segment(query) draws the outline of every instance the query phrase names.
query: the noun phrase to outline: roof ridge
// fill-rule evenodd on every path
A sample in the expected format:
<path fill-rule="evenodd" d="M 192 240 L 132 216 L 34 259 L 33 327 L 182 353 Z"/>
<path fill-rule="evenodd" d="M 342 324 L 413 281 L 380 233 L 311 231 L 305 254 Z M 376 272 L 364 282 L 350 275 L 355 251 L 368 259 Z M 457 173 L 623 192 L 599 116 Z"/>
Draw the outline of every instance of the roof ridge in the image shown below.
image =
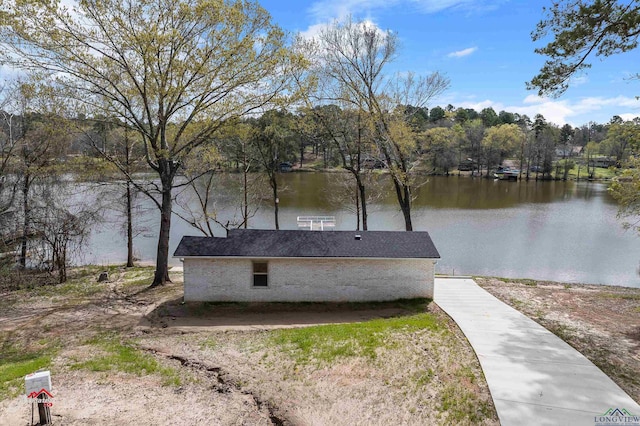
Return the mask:
<path fill-rule="evenodd" d="M 226 237 L 184 237 L 175 251 L 174 257 L 289 257 L 334 258 L 439 258 L 440 256 L 428 232 L 424 231 L 409 232 L 405 231 L 321 231 L 254 229 L 231 230 Z"/>

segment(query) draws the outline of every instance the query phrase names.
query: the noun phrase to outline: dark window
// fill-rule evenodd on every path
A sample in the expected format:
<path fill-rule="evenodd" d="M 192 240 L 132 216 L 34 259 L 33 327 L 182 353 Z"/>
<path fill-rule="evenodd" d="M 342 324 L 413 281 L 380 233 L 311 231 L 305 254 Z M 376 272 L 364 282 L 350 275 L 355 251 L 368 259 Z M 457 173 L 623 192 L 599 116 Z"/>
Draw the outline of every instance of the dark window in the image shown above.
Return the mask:
<path fill-rule="evenodd" d="M 253 262 L 253 287 L 268 287 L 268 264 L 265 262 Z"/>

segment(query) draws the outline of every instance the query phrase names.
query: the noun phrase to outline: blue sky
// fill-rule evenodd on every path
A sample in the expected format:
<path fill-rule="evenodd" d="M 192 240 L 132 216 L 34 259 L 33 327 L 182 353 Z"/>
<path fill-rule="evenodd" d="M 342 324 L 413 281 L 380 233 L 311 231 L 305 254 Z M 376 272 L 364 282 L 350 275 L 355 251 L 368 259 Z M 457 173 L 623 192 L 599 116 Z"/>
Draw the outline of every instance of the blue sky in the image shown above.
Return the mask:
<path fill-rule="evenodd" d="M 439 70 L 451 79 L 451 87 L 442 97 L 434 101 L 431 106 L 450 104 L 479 110 L 491 105 L 497 112 L 504 110 L 526 114 L 531 117 L 540 112 L 550 121 L 560 125 L 568 123 L 577 127 L 590 121 L 606 123 L 614 114 L 629 119 L 640 115 L 640 101 L 635 98 L 640 92 L 640 81 L 628 78 L 639 70 L 633 65 L 640 63 L 640 50 L 606 58 L 591 58 L 592 68 L 583 75 L 577 76 L 568 91 L 557 99 L 540 99 L 534 91 L 526 90 L 525 83 L 535 75 L 545 60 L 533 52 L 536 46 L 531 40 L 530 33 L 543 16 L 543 6 L 550 6 L 551 0 L 323 0 L 309 1 L 261 0 L 260 4 L 270 12 L 275 22 L 288 31 L 314 35 L 329 22 L 351 15 L 355 18 L 369 20 L 382 29 L 396 31 L 401 42 L 400 55 L 389 72 L 413 71 L 421 75 Z"/>

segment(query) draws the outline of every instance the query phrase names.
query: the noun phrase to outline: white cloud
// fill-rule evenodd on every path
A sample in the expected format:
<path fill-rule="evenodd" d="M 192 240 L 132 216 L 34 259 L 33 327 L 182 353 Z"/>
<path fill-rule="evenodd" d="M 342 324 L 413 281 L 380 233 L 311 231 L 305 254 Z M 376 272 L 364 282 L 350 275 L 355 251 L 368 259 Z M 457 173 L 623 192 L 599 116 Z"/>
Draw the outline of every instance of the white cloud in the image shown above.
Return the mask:
<path fill-rule="evenodd" d="M 398 4 L 401 0 L 322 0 L 314 3 L 309 9 L 310 14 L 315 18 L 316 22 L 330 21 L 336 19 L 341 20 L 350 15 L 356 15 L 360 16 L 363 12 L 367 13 L 376 9 L 385 9 Z"/>
<path fill-rule="evenodd" d="M 368 11 L 375 9 L 383 9 L 397 4 L 400 0 L 322 0 L 314 3 L 308 10 L 314 22 L 307 29 L 300 32 L 300 34 L 303 38 L 310 39 L 317 37 L 324 28 L 336 21 L 343 22 L 351 16 L 354 16 L 354 21 L 362 19 L 369 16 Z M 370 25 L 380 30 L 374 22 L 369 18 L 364 20 L 365 25 Z"/>
<path fill-rule="evenodd" d="M 327 27 L 330 23 L 331 22 L 327 22 L 325 23 L 320 23 L 309 26 L 305 31 L 300 32 L 300 36 L 305 39 L 312 39 L 318 37 L 322 30 Z"/>
<path fill-rule="evenodd" d="M 475 0 L 320 0 L 313 3 L 309 10 L 313 16 L 320 20 L 325 20 L 338 17 L 338 18 L 361 11 L 366 11 L 370 12 L 377 9 L 383 9 L 392 7 L 398 5 L 412 5 L 424 14 L 436 13 L 448 9 L 489 10 L 508 0 L 485 0 L 481 1 Z"/>
<path fill-rule="evenodd" d="M 302 33 L 312 32 L 314 27 L 323 22 L 330 22 L 336 19 L 341 20 L 352 14 L 357 17 L 369 16 L 377 10 L 382 10 L 391 8 L 397 6 L 401 7 L 411 6 L 421 12 L 427 14 L 435 13 L 449 9 L 461 9 L 486 11 L 494 8 L 498 5 L 509 0 L 484 0 L 480 1 L 476 0 L 318 0 L 312 4 L 308 11 L 315 23 Z"/>
<path fill-rule="evenodd" d="M 447 57 L 454 58 L 459 58 L 470 55 L 471 54 L 478 50 L 478 48 L 476 47 L 471 47 L 461 50 L 452 52 L 447 55 Z"/>
<path fill-rule="evenodd" d="M 604 107 L 608 107 L 612 106 L 616 107 L 635 108 L 640 108 L 640 100 L 620 95 L 619 96 L 612 98 L 594 97 L 582 98 L 580 102 L 580 107 L 585 109 L 587 111 L 596 110 Z"/>
<path fill-rule="evenodd" d="M 474 0 L 412 0 L 411 2 L 415 4 L 423 11 L 427 13 L 433 13 L 452 8 L 459 8 L 471 6 L 478 2 Z"/>
<path fill-rule="evenodd" d="M 13 80 L 18 78 L 24 75 L 23 71 L 17 68 L 15 68 L 9 65 L 0 65 L 0 86 L 2 86 L 5 80 Z"/>
<path fill-rule="evenodd" d="M 342 20 L 336 19 L 325 23 L 321 23 L 315 24 L 311 26 L 306 30 L 300 33 L 300 36 L 305 39 L 310 39 L 317 38 L 322 31 L 326 28 L 331 25 L 335 22 L 339 22 Z M 375 23 L 372 21 L 367 19 L 362 21 L 358 23 L 361 28 L 368 30 L 372 30 L 378 33 L 382 38 L 386 37 L 386 33 Z"/>
<path fill-rule="evenodd" d="M 61 7 L 66 9 L 66 10 L 74 20 L 79 21 L 83 20 L 82 19 L 81 13 L 80 15 L 77 10 L 79 5 L 77 0 L 61 0 L 60 5 Z"/>
<path fill-rule="evenodd" d="M 622 119 L 626 121 L 630 121 L 634 119 L 635 118 L 640 117 L 640 112 L 636 113 L 627 113 L 619 114 L 619 115 Z"/>
<path fill-rule="evenodd" d="M 523 101 L 524 104 L 537 104 L 541 103 L 545 101 L 545 99 L 539 96 L 535 95 L 532 94 L 525 97 L 525 98 Z"/>
<path fill-rule="evenodd" d="M 540 113 L 550 122 L 560 125 L 567 123 L 576 126 L 592 120 L 598 122 L 607 122 L 614 115 L 619 115 L 626 121 L 640 115 L 640 101 L 634 98 L 619 96 L 610 98 L 592 97 L 577 99 L 556 100 L 547 98 L 542 98 L 535 95 L 529 95 L 522 100 L 520 105 L 508 105 L 490 100 L 485 100 L 478 102 L 467 101 L 453 104 L 465 108 L 472 108 L 478 111 L 488 107 L 493 107 L 496 112 L 503 110 L 514 113 L 525 114 L 531 118 Z"/>
<path fill-rule="evenodd" d="M 585 84 L 589 82 L 589 79 L 587 75 L 583 75 L 571 78 L 570 86 L 575 87 Z"/>
<path fill-rule="evenodd" d="M 484 101 L 472 102 L 474 101 L 453 102 L 451 103 L 457 107 L 466 108 L 470 108 L 480 112 L 482 109 L 491 107 L 497 111 L 505 109 L 503 104 L 499 102 L 495 102 L 490 100 L 482 100 Z"/>

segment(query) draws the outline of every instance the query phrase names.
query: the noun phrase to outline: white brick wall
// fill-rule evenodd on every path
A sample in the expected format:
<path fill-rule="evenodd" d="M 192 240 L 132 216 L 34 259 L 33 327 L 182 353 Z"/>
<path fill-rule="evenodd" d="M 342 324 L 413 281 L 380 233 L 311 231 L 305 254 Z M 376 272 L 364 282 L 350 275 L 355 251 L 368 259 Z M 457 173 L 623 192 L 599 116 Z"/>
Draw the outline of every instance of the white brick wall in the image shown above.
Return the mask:
<path fill-rule="evenodd" d="M 269 259 L 269 287 L 253 287 L 252 259 L 208 259 L 184 258 L 184 293 L 185 301 L 288 301 L 292 302 L 309 301 L 373 301 L 392 300 L 402 298 L 433 297 L 434 270 L 435 260 L 429 259 Z"/>

